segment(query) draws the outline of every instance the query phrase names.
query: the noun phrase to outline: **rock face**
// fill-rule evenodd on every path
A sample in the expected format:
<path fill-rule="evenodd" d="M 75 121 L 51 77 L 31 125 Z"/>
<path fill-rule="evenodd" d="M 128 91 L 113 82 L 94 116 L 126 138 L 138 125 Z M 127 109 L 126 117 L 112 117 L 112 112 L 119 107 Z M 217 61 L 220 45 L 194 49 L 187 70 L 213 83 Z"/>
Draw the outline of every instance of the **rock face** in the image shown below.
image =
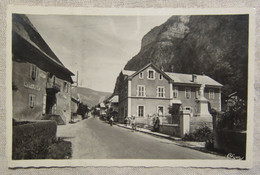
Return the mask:
<path fill-rule="evenodd" d="M 159 67 L 163 67 L 165 71 L 171 72 L 203 74 L 208 75 L 219 82 L 224 85 L 223 91 L 226 95 L 232 92 L 237 91 L 240 97 L 246 99 L 247 89 L 247 77 L 248 55 L 248 15 L 206 15 L 202 16 L 174 16 L 170 18 L 163 24 L 154 28 L 143 37 L 141 49 L 139 53 L 135 56 L 125 65 L 124 69 L 129 70 L 138 70 L 151 62 Z"/>

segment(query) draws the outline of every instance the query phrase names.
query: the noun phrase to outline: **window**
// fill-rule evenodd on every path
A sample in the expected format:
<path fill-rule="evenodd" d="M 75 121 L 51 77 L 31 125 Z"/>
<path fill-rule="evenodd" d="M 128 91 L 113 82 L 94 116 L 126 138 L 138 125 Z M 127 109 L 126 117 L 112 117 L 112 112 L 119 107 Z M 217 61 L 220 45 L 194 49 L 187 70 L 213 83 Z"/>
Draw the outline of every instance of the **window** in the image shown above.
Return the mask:
<path fill-rule="evenodd" d="M 121 116 L 124 116 L 124 108 L 121 108 L 121 112 L 120 110 L 121 113 Z"/>
<path fill-rule="evenodd" d="M 57 104 L 54 104 L 52 108 L 52 114 L 56 114 Z"/>
<path fill-rule="evenodd" d="M 45 114 L 46 110 L 46 93 L 43 97 L 43 108 L 42 113 Z"/>
<path fill-rule="evenodd" d="M 63 91 L 67 93 L 68 93 L 68 84 L 69 83 L 65 82 L 64 83 Z"/>
<path fill-rule="evenodd" d="M 215 90 L 211 89 L 209 91 L 209 99 L 214 99 L 214 91 Z"/>
<path fill-rule="evenodd" d="M 159 80 L 163 80 L 163 75 L 161 74 L 159 74 Z"/>
<path fill-rule="evenodd" d="M 174 87 L 173 90 L 173 97 L 176 98 L 178 97 L 178 87 Z"/>
<path fill-rule="evenodd" d="M 140 72 L 139 74 L 139 78 L 142 79 L 143 79 L 143 72 Z"/>
<path fill-rule="evenodd" d="M 199 88 L 196 88 L 195 98 L 198 99 L 200 95 L 200 93 Z"/>
<path fill-rule="evenodd" d="M 185 97 L 188 99 L 192 98 L 191 97 L 191 88 L 185 88 Z"/>
<path fill-rule="evenodd" d="M 157 87 L 157 97 L 165 97 L 165 91 L 164 87 Z"/>
<path fill-rule="evenodd" d="M 29 69 L 31 69 L 30 74 L 30 76 L 32 80 L 36 80 L 37 76 L 37 66 L 33 64 L 31 64 L 31 68 Z"/>
<path fill-rule="evenodd" d="M 126 118 L 128 114 L 128 111 L 126 106 L 125 109 L 124 118 Z"/>
<path fill-rule="evenodd" d="M 155 79 L 155 71 L 153 70 L 148 70 L 148 73 L 147 78 L 150 79 Z"/>
<path fill-rule="evenodd" d="M 185 106 L 184 109 L 185 110 L 190 111 L 188 112 L 192 113 L 192 107 L 188 106 Z"/>
<path fill-rule="evenodd" d="M 157 112 L 160 116 L 164 114 L 164 106 L 158 106 L 157 108 Z"/>
<path fill-rule="evenodd" d="M 137 85 L 137 96 L 139 96 L 144 97 L 145 95 L 145 86 L 143 85 Z"/>
<path fill-rule="evenodd" d="M 144 106 L 138 106 L 137 109 L 138 109 L 137 114 L 138 112 L 138 117 L 144 117 Z"/>
<path fill-rule="evenodd" d="M 29 106 L 32 110 L 34 108 L 35 104 L 35 95 L 31 94 L 29 94 Z"/>
<path fill-rule="evenodd" d="M 53 74 L 53 85 L 55 85 L 56 79 L 56 78 Z"/>

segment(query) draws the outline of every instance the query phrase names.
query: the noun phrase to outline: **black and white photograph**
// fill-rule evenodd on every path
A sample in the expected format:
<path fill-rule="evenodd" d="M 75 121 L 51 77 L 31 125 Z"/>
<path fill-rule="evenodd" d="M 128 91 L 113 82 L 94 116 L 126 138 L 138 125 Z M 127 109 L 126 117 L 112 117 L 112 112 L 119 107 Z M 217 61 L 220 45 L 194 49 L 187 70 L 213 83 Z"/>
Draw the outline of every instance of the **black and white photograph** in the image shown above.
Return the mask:
<path fill-rule="evenodd" d="M 214 11 L 188 11 L 179 13 L 173 9 L 161 10 L 128 9 L 124 10 L 109 9 L 83 10 L 79 12 L 76 7 L 73 11 L 61 13 L 52 9 L 49 11 L 37 10 L 28 11 L 24 12 L 12 10 L 10 14 L 10 58 L 10 81 L 11 105 L 8 118 L 10 166 L 97 166 L 101 165 L 114 166 L 169 166 L 230 167 L 243 168 L 251 166 L 252 137 L 253 99 L 252 81 L 254 73 L 249 71 L 252 60 L 250 56 L 251 15 L 250 11 L 218 13 Z"/>

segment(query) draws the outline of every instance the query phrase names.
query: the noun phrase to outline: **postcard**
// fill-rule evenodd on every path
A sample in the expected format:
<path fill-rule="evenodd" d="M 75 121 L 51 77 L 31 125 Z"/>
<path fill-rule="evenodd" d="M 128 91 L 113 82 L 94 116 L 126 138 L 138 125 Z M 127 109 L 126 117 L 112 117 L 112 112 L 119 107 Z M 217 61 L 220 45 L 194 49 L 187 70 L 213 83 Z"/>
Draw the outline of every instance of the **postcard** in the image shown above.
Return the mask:
<path fill-rule="evenodd" d="M 80 8 L 9 6 L 7 18 L 8 29 L 7 34 L 7 95 L 11 97 L 7 99 L 7 153 L 9 168 L 20 167 L 110 166 L 176 167 L 211 167 L 248 168 L 252 167 L 254 86 L 254 25 L 255 13 L 253 9 L 150 9 Z"/>

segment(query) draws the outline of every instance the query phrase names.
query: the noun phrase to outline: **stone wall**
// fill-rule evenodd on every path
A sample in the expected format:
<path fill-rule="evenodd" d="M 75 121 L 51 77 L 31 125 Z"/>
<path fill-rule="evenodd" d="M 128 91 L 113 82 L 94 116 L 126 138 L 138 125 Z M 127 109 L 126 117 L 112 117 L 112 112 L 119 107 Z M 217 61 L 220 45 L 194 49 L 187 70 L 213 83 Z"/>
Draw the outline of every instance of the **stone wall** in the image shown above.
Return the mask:
<path fill-rule="evenodd" d="M 177 137 L 180 137 L 180 128 L 178 124 L 162 124 L 164 125 L 160 125 L 159 128 L 159 132 L 165 134 Z"/>

